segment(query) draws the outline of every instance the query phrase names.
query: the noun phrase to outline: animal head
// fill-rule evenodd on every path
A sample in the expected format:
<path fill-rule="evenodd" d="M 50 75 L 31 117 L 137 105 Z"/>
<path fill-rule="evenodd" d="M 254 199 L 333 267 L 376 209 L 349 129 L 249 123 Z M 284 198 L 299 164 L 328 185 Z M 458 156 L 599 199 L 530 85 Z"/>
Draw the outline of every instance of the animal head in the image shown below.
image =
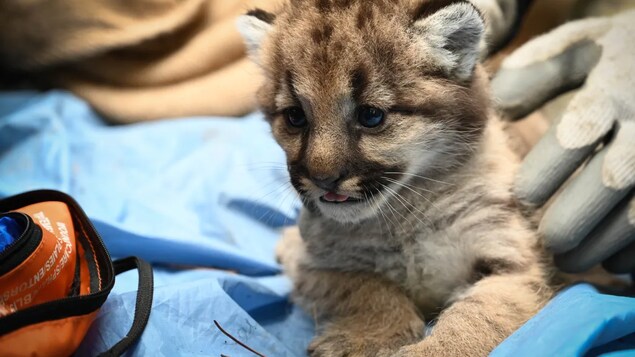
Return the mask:
<path fill-rule="evenodd" d="M 342 222 L 356 222 L 376 216 L 387 200 L 416 177 L 437 175 L 458 168 L 472 152 L 486 122 L 487 100 L 477 66 L 479 46 L 484 29 L 483 20 L 474 6 L 467 1 L 383 0 L 291 0 L 277 15 L 256 9 L 239 18 L 239 28 L 245 39 L 250 56 L 263 68 L 266 80 L 258 94 L 259 104 L 271 125 L 274 137 L 286 153 L 291 181 L 309 208 L 331 219 Z"/>

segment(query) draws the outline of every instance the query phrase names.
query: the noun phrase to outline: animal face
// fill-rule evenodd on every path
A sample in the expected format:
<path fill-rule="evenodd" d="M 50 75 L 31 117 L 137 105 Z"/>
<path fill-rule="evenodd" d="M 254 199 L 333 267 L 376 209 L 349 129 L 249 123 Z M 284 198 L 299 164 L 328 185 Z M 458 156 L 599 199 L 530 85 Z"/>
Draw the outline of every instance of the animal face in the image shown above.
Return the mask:
<path fill-rule="evenodd" d="M 265 71 L 266 81 L 258 95 L 260 106 L 271 124 L 273 135 L 286 153 L 291 181 L 307 206 L 336 221 L 356 222 L 376 216 L 383 205 L 402 190 L 415 187 L 411 182 L 418 177 L 434 177 L 459 167 L 472 152 L 474 143 L 480 138 L 486 117 L 486 98 L 475 70 L 483 24 L 481 17 L 471 4 L 461 1 L 376 1 L 298 0 L 289 2 L 278 16 L 259 10 L 253 11 L 240 20 L 240 27 L 253 57 Z"/>

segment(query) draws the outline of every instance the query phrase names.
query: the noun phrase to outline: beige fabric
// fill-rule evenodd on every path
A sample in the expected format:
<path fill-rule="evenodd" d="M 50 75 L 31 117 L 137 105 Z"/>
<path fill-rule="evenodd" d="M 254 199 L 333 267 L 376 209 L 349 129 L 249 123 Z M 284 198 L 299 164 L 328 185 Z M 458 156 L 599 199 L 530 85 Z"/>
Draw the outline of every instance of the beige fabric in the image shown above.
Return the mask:
<path fill-rule="evenodd" d="M 210 115 L 237 116 L 245 114 L 255 109 L 254 93 L 261 79 L 257 68 L 245 59 L 244 46 L 235 26 L 235 17 L 254 7 L 275 11 L 280 0 L 128 0 L 124 1 L 102 0 L 22 0 L 18 1 L 0 1 L 0 65 L 4 70 L 32 73 L 49 85 L 67 88 L 88 101 L 98 111 L 113 121 L 124 123 L 183 116 Z"/>

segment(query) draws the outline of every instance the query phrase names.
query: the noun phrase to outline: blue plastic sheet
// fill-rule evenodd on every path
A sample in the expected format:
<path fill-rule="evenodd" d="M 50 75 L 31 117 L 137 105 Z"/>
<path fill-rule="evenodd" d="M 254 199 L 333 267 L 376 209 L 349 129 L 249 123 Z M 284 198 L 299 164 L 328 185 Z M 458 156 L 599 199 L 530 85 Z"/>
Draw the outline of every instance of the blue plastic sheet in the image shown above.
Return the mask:
<path fill-rule="evenodd" d="M 121 126 L 108 126 L 82 101 L 65 92 L 32 93 L 0 93 L 0 198 L 38 188 L 58 189 L 74 196 L 88 213 L 114 256 L 138 255 L 156 264 L 156 290 L 150 322 L 140 341 L 129 355 L 158 356 L 247 356 L 251 355 L 217 330 L 212 321 L 216 320 L 230 333 L 267 356 L 302 356 L 314 332 L 311 319 L 288 301 L 290 282 L 280 274 L 272 252 L 281 227 L 294 223 L 300 205 L 288 183 L 283 154 L 271 138 L 268 126 L 258 114 L 239 119 L 195 118 Z M 635 299 L 599 294 L 586 285 L 567 290 L 494 352 L 494 356 L 572 356 L 585 354 L 615 356 L 633 355 L 635 327 Z M 136 281 L 135 271 L 121 276 L 78 352 L 79 356 L 90 356 L 108 348 L 128 332 L 134 308 Z"/>
<path fill-rule="evenodd" d="M 589 285 L 581 284 L 569 288 L 562 292 L 535 316 L 499 346 L 490 356 L 495 357 L 511 356 L 515 357 L 554 356 L 635 356 L 635 300 L 630 298 L 601 294 Z"/>

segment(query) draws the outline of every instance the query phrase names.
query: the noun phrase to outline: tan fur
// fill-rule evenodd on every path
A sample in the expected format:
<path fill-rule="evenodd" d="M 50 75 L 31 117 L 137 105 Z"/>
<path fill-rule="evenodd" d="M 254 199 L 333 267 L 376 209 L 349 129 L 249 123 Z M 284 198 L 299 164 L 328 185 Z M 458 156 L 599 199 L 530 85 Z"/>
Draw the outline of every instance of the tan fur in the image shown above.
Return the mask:
<path fill-rule="evenodd" d="M 109 120 L 122 123 L 195 116 L 241 116 L 252 112 L 256 105 L 253 96 L 262 79 L 257 67 L 245 57 L 245 49 L 235 25 L 236 17 L 254 5 L 269 9 L 275 9 L 280 0 L 127 0 L 123 2 L 107 0 L 27 0 L 27 1 L 0 1 L 0 87 L 6 86 L 16 90 L 13 77 L 24 80 L 30 89 L 34 86 L 49 88 L 53 87 L 67 89 L 88 102 L 92 107 Z"/>
<path fill-rule="evenodd" d="M 344 355 L 353 356 L 388 355 L 398 348 L 419 341 L 423 334 L 424 323 L 416 307 L 397 285 L 373 274 L 355 273 L 309 269 L 301 272 L 303 279 L 298 281 L 295 293 L 298 300 L 303 300 L 308 312 L 312 312 L 322 331 L 308 348 L 311 355 L 318 356 L 335 356 Z"/>
<path fill-rule="evenodd" d="M 502 126 L 490 109 L 486 75 L 471 62 L 480 43 L 478 12 L 463 2 L 316 0 L 294 0 L 276 17 L 271 26 L 260 24 L 251 29 L 270 28 L 262 44 L 252 53 L 269 78 L 259 92 L 259 102 L 272 126 L 273 135 L 287 154 L 291 180 L 305 203 L 297 229 L 287 231 L 276 253 L 295 284 L 294 300 L 315 317 L 319 334 L 308 349 L 312 356 L 484 356 L 541 308 L 552 294 L 542 262 L 542 251 L 537 237 L 517 209 L 510 191 L 518 161 L 508 146 Z M 339 205 L 320 200 L 328 191 L 316 183 L 320 178 L 341 174 L 336 193 L 361 200 Z M 357 114 L 362 106 L 372 106 L 386 112 L 385 122 L 376 128 L 365 128 L 357 124 Z M 285 113 L 292 106 L 306 112 L 307 125 L 298 128 L 289 124 Z M 457 30 L 466 48 L 454 48 L 443 57 L 443 36 L 453 36 Z M 423 338 L 423 320 L 439 316 L 431 335 Z"/>
<path fill-rule="evenodd" d="M 431 336 L 418 343 L 400 350 L 397 355 L 401 357 L 430 356 L 485 356 L 527 320 L 539 310 L 551 295 L 551 288 L 544 283 L 543 273 L 539 269 L 535 268 L 529 271 L 518 274 L 512 274 L 484 279 L 478 282 L 459 300 L 442 312 Z"/>

